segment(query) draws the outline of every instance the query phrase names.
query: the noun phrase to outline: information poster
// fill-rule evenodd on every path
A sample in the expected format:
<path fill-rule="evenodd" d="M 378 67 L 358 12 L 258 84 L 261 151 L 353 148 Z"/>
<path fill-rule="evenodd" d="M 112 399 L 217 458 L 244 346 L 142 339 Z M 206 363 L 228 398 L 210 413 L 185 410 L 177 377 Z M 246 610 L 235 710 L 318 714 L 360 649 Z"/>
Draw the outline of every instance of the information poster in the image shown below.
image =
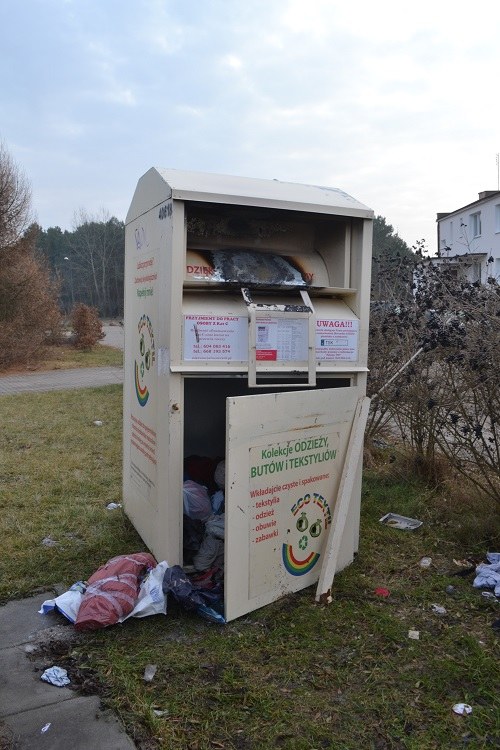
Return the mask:
<path fill-rule="evenodd" d="M 258 318 L 256 322 L 256 359 L 260 361 L 302 361 L 308 359 L 308 323 L 306 319 L 276 318 Z"/>
<path fill-rule="evenodd" d="M 318 319 L 316 323 L 316 357 L 317 361 L 336 361 L 340 360 L 353 362 L 358 360 L 359 319 Z"/>
<path fill-rule="evenodd" d="M 248 360 L 248 317 L 239 316 L 185 315 L 184 320 L 184 360 L 213 360 L 244 361 Z"/>
<path fill-rule="evenodd" d="M 248 358 L 248 318 L 244 316 L 185 315 L 184 320 L 184 361 L 200 360 L 211 361 L 217 360 L 246 362 Z M 276 317 L 257 317 L 256 324 L 256 361 L 293 362 L 308 361 L 308 322 L 306 318 Z M 356 362 L 358 357 L 359 323 L 358 319 L 318 319 L 316 323 L 315 344 L 317 361 L 341 361 Z"/>

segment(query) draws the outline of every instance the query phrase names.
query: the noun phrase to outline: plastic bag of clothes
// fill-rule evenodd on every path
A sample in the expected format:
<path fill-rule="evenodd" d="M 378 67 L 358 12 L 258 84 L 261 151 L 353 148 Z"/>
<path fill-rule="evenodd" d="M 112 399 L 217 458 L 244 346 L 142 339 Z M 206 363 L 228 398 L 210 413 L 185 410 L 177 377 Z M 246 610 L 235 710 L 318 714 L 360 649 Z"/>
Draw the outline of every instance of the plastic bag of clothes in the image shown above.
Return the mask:
<path fill-rule="evenodd" d="M 223 565 L 224 555 L 225 515 L 212 515 L 207 521 L 205 525 L 205 534 L 199 550 L 193 557 L 193 565 L 196 571 L 203 571 L 209 569 L 214 565 L 219 566 Z"/>
<path fill-rule="evenodd" d="M 210 499 L 207 488 L 191 480 L 186 480 L 183 484 L 183 500 L 184 514 L 193 520 L 206 521 L 210 516 L 212 512 L 212 508 Z"/>
<path fill-rule="evenodd" d="M 138 596 L 142 577 L 152 568 L 157 566 L 156 560 L 148 553 L 138 553 L 128 555 L 116 556 L 103 565 L 88 579 L 87 588 L 81 602 L 75 624 L 76 630 L 91 630 L 105 627 L 115 624 L 133 610 Z"/>
<path fill-rule="evenodd" d="M 197 587 L 189 578 L 180 566 L 173 566 L 165 571 L 162 587 L 165 595 L 171 593 L 174 597 L 183 607 L 189 611 L 195 611 L 206 619 L 217 623 L 224 624 L 226 619 L 209 605 L 217 603 L 220 599 L 220 593 Z"/>

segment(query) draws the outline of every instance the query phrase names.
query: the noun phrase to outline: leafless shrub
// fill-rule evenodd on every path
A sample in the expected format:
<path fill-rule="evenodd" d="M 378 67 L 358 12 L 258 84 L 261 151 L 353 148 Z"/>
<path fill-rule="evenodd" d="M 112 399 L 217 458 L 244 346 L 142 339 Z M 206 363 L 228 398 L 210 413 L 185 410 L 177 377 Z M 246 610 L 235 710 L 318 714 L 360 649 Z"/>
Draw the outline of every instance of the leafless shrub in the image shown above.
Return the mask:
<path fill-rule="evenodd" d="M 31 189 L 27 179 L 20 169 L 15 163 L 3 144 L 0 142 L 0 252 L 2 256 L 16 245 L 32 222 L 31 205 Z"/>
<path fill-rule="evenodd" d="M 415 468 L 426 480 L 438 483 L 444 481 L 443 456 L 453 471 L 460 472 L 472 482 L 477 491 L 498 503 L 500 496 L 500 287 L 491 279 L 488 284 L 471 283 L 457 271 L 456 265 L 429 262 L 422 266 L 412 262 L 413 293 L 400 299 L 379 300 L 373 307 L 371 325 L 369 390 L 374 397 L 368 432 L 368 440 L 376 440 L 379 431 L 390 425 L 413 455 Z M 383 386 L 415 353 L 419 353 L 388 387 Z"/>

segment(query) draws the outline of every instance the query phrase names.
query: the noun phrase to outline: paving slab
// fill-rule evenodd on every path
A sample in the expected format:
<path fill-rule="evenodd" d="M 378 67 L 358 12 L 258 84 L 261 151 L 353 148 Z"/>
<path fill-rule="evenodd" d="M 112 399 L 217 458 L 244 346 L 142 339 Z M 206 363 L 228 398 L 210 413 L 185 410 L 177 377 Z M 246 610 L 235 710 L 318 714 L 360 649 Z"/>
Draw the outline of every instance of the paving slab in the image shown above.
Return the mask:
<path fill-rule="evenodd" d="M 50 590 L 27 599 L 12 601 L 0 607 L 0 649 L 22 644 L 34 640 L 39 632 L 54 625 L 57 621 L 50 615 L 42 615 L 37 612 L 45 600 L 51 599 L 55 596 Z"/>
<path fill-rule="evenodd" d="M 102 750 L 133 750 L 135 745 L 112 712 L 101 710 L 100 699 L 96 696 L 81 696 L 69 687 L 59 688 L 41 680 L 42 671 L 47 667 L 57 665 L 57 660 L 49 662 L 38 647 L 51 641 L 78 640 L 83 637 L 58 612 L 41 615 L 37 612 L 44 600 L 53 598 L 53 594 L 49 591 L 28 599 L 12 601 L 0 608 L 0 742 L 11 733 L 12 747 L 16 750 L 48 749 L 53 750 L 88 750 L 93 747 Z M 49 723 L 47 731 L 41 731 Z"/>
<path fill-rule="evenodd" d="M 16 750 L 92 750 L 134 750 L 136 746 L 124 732 L 122 727 L 114 715 L 108 711 L 101 711 L 99 697 L 77 697 L 72 700 L 41 707 L 8 717 L 5 722 L 12 732 Z M 45 732 L 41 730 L 49 724 Z"/>
<path fill-rule="evenodd" d="M 66 687 L 57 687 L 41 680 L 42 669 L 36 667 L 36 663 L 31 661 L 23 646 L 15 646 L 10 648 L 0 650 L 0 673 L 2 677 L 0 684 L 0 718 L 5 719 L 10 715 L 75 698 L 75 692 Z M 47 663 L 47 667 L 54 665 Z"/>

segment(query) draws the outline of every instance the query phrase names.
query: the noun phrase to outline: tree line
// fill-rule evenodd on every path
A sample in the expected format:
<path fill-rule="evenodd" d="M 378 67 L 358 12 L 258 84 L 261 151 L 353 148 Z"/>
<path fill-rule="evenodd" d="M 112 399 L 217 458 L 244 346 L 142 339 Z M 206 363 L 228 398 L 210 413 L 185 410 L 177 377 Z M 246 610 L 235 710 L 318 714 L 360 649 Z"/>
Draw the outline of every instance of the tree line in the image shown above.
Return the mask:
<path fill-rule="evenodd" d="M 101 317 L 114 318 L 123 316 L 124 253 L 125 233 L 124 223 L 115 217 L 111 217 L 103 210 L 98 216 L 92 216 L 81 210 L 76 216 L 75 227 L 72 231 L 64 230 L 56 226 L 45 230 L 38 226 L 36 246 L 49 265 L 52 276 L 59 283 L 59 302 L 64 313 L 68 314 L 78 302 L 97 308 Z"/>

